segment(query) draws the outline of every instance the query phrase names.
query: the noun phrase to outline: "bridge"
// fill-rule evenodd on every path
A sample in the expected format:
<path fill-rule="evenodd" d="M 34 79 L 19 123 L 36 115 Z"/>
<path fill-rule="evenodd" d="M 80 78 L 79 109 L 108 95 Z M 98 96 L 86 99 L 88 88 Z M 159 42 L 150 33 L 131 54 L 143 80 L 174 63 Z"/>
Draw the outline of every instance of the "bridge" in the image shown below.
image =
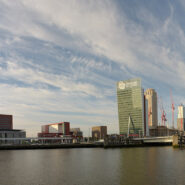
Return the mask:
<path fill-rule="evenodd" d="M 133 140 L 137 141 L 141 141 L 145 144 L 172 144 L 173 142 L 173 136 L 164 136 L 162 137 L 153 137 L 139 138 L 133 138 Z"/>
<path fill-rule="evenodd" d="M 160 146 L 168 145 L 172 145 L 173 141 L 173 136 L 155 137 L 137 138 L 127 138 L 120 136 L 113 137 L 107 136 L 109 137 L 105 138 L 104 145 L 106 147 L 122 147 L 139 146 L 143 146 L 152 145 L 150 146 L 157 145 L 162 145 Z"/>

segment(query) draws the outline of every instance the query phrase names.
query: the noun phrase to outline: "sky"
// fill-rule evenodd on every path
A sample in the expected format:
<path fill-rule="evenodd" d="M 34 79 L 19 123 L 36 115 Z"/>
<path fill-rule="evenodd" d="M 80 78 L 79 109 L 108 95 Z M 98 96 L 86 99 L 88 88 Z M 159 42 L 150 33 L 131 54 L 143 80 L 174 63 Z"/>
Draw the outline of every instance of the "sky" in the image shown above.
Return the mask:
<path fill-rule="evenodd" d="M 142 81 L 143 89 L 154 88 L 162 99 L 167 116 L 168 124 L 171 125 L 171 109 L 170 90 L 172 91 L 175 107 L 175 120 L 177 116 L 177 106 L 181 103 L 185 103 L 185 18 L 185 2 L 181 0 L 175 1 L 169 0 L 101 0 L 0 0 L 0 114 L 12 114 L 14 119 L 14 128 L 26 130 L 28 136 L 35 136 L 41 129 L 41 125 L 58 122 L 69 121 L 72 127 L 80 127 L 84 134 L 89 136 L 92 126 L 108 125 L 108 133 L 118 133 L 118 122 L 116 88 L 116 81 L 139 77 Z"/>

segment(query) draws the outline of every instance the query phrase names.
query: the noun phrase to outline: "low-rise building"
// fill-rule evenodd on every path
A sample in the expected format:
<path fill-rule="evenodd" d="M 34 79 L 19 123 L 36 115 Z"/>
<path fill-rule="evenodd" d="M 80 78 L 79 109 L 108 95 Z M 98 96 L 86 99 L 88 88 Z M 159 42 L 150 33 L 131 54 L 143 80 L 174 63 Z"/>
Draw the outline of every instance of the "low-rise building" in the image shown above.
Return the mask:
<path fill-rule="evenodd" d="M 24 130 L 12 129 L 0 129 L 0 144 L 21 144 L 22 141 L 18 139 L 22 138 L 26 138 L 26 132 Z"/>
<path fill-rule="evenodd" d="M 13 115 L 10 115 L 0 114 L 0 144 L 21 144 L 22 142 L 23 141 L 19 138 L 26 138 L 26 132 L 24 130 L 14 129 L 13 128 Z"/>
<path fill-rule="evenodd" d="M 92 127 L 92 138 L 95 140 L 104 139 L 106 137 L 107 133 L 107 126 L 95 126 L 97 127 Z"/>
<path fill-rule="evenodd" d="M 70 123 L 68 122 L 60 122 L 58 123 L 54 123 L 46 125 L 43 125 L 41 128 L 41 133 L 38 133 L 38 137 L 60 137 L 64 135 L 70 135 Z"/>
<path fill-rule="evenodd" d="M 81 128 L 70 128 L 70 135 L 72 135 L 74 137 L 81 137 L 82 139 L 83 135 L 83 132 L 79 129 Z"/>
<path fill-rule="evenodd" d="M 170 136 L 174 135 L 178 133 L 178 130 L 176 129 L 167 128 L 166 126 L 157 126 L 156 128 L 150 129 L 149 128 L 149 133 L 151 137 L 155 137 L 166 136 Z"/>

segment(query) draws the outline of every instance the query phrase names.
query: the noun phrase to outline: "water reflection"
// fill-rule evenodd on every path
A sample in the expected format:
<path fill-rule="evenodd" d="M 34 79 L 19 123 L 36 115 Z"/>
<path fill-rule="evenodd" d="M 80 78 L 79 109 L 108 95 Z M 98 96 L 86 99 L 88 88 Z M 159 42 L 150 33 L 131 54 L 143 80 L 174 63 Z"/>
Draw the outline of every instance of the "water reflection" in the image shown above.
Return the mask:
<path fill-rule="evenodd" d="M 6 185 L 61 185 L 128 185 L 164 185 L 183 185 L 185 181 L 185 167 L 184 162 L 185 150 L 175 150 L 171 147 L 153 147 L 149 148 L 135 148 L 113 149 L 104 149 L 100 148 L 90 149 L 67 149 L 45 150 L 28 150 L 0 151 L 0 184 Z"/>
<path fill-rule="evenodd" d="M 121 158 L 120 171 L 121 169 L 121 183 L 119 184 L 136 185 L 149 185 L 147 184 L 154 185 L 158 184 L 163 185 L 173 185 L 177 184 L 180 185 L 184 183 L 185 179 L 185 166 L 180 164 L 184 163 L 184 161 L 183 156 L 184 154 L 185 156 L 185 152 L 184 150 L 183 155 L 180 151 L 176 152 L 173 148 L 169 147 L 153 147 L 149 148 L 130 148 L 125 150 L 121 150 L 122 153 Z"/>

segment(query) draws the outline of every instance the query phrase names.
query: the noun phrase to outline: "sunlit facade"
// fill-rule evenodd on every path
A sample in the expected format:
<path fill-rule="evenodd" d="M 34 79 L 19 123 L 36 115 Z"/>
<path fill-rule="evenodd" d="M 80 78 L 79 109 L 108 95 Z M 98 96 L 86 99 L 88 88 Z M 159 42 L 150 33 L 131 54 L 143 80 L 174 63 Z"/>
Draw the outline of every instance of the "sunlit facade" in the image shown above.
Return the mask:
<path fill-rule="evenodd" d="M 157 127 L 158 125 L 158 113 L 157 98 L 157 94 L 155 90 L 153 89 L 147 89 L 145 92 L 145 96 L 148 101 L 148 111 L 149 115 L 148 120 L 148 124 L 149 128 L 153 128 L 152 129 Z"/>
<path fill-rule="evenodd" d="M 139 79 L 129 79 L 131 80 L 121 81 L 117 82 L 117 94 L 118 110 L 119 126 L 120 134 L 128 134 L 129 117 L 130 117 L 133 124 L 130 124 L 129 129 L 129 133 L 132 134 L 145 135 L 146 131 L 146 116 L 144 115 L 147 115 L 145 105 L 144 96 L 144 92 L 141 86 L 141 80 Z"/>
<path fill-rule="evenodd" d="M 185 131 L 185 109 L 184 105 L 180 104 L 182 105 L 178 106 L 178 111 L 177 126 L 178 130 L 183 131 Z"/>

